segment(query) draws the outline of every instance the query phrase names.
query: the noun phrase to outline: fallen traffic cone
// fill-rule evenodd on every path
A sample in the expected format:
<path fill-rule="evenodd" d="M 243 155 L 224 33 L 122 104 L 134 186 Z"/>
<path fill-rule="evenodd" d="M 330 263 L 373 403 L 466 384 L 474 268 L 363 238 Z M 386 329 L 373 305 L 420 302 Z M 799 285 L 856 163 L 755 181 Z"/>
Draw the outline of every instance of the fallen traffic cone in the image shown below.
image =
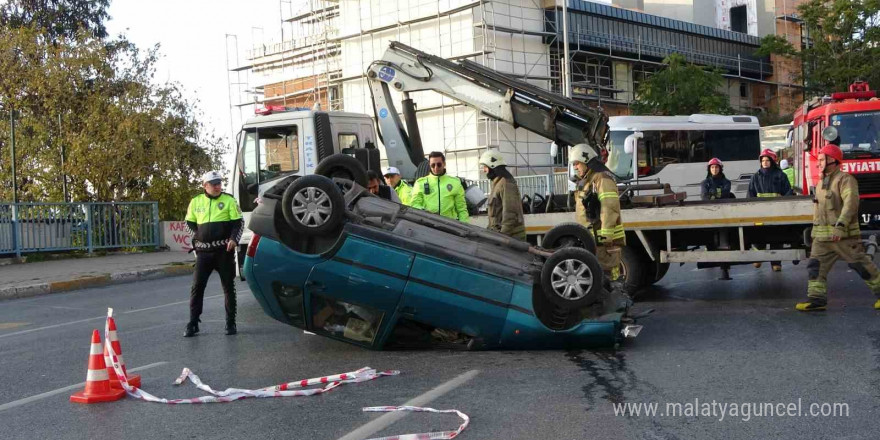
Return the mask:
<path fill-rule="evenodd" d="M 94 330 L 92 336 L 85 389 L 70 396 L 70 401 L 77 403 L 92 403 L 113 401 L 121 399 L 126 395 L 124 390 L 111 388 L 110 383 L 102 353 L 102 346 L 98 329 Z"/>
<path fill-rule="evenodd" d="M 128 375 L 122 354 L 121 345 L 118 339 L 115 321 L 112 317 L 108 317 L 109 336 L 109 340 L 112 347 L 117 356 L 120 365 L 127 379 L 130 386 L 141 388 L 141 375 Z M 110 382 L 112 388 L 123 389 L 120 378 L 117 375 L 112 363 L 109 352 L 105 343 L 103 353 L 108 375 Z"/>

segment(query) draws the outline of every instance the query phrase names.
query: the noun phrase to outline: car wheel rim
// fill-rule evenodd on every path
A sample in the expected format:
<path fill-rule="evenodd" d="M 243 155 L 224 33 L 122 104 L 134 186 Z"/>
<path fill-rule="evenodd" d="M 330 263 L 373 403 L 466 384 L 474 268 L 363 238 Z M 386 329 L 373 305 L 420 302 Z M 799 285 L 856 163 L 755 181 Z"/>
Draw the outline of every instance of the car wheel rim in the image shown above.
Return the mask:
<path fill-rule="evenodd" d="M 327 223 L 331 214 L 333 209 L 333 205 L 327 193 L 316 187 L 308 187 L 300 190 L 294 196 L 292 204 L 292 212 L 297 221 L 303 225 L 309 227 L 319 227 Z"/>
<path fill-rule="evenodd" d="M 551 286 L 555 294 L 564 299 L 574 301 L 586 297 L 592 286 L 594 281 L 593 275 L 589 267 L 584 263 L 575 259 L 569 259 L 559 262 L 553 269 L 551 279 Z"/>

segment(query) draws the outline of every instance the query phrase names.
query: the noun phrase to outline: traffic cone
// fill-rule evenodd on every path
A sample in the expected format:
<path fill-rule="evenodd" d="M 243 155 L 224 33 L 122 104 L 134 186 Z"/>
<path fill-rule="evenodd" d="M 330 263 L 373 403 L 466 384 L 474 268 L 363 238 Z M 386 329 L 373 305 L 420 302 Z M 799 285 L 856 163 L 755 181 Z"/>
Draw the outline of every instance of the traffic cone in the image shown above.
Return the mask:
<path fill-rule="evenodd" d="M 126 395 L 125 391 L 111 388 L 109 379 L 102 354 L 102 346 L 98 329 L 94 330 L 92 337 L 85 389 L 70 396 L 70 401 L 76 403 L 92 403 L 114 401 L 121 399 Z"/>
<path fill-rule="evenodd" d="M 115 321 L 112 317 L 108 317 L 109 339 L 112 347 L 117 356 L 120 365 L 127 379 L 130 386 L 141 388 L 141 375 L 129 375 L 122 355 L 121 345 L 118 339 Z M 109 352 L 105 343 L 103 352 L 104 360 L 112 388 L 123 389 L 120 378 L 117 375 L 112 365 Z"/>

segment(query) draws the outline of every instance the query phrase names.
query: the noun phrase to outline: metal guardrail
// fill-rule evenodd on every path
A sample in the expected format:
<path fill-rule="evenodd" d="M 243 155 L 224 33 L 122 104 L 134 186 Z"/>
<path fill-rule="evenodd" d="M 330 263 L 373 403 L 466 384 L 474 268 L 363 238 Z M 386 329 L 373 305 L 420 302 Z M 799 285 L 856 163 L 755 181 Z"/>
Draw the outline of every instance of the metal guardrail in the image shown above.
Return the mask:
<path fill-rule="evenodd" d="M 515 176 L 521 195 L 531 197 L 535 194 L 546 196 L 550 194 L 565 194 L 569 192 L 568 181 L 568 173 L 563 172 L 543 175 Z M 487 196 L 491 188 L 489 179 L 482 179 L 475 182 Z"/>
<path fill-rule="evenodd" d="M 84 250 L 91 252 L 97 249 L 155 246 L 160 245 L 158 210 L 158 202 L 105 203 L 36 203 L 0 204 L 0 254 L 15 254 L 19 257 L 22 253 L 51 251 Z"/>

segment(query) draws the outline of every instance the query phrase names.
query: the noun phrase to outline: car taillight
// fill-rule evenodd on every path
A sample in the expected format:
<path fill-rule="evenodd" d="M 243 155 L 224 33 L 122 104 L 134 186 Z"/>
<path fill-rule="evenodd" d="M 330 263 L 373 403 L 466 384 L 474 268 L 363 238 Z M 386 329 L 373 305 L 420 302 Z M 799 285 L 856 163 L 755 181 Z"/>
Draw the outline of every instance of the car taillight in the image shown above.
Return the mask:
<path fill-rule="evenodd" d="M 252 237 L 250 242 L 247 248 L 246 253 L 247 256 L 252 258 L 254 257 L 259 243 L 260 237 L 259 235 L 255 234 Z"/>

